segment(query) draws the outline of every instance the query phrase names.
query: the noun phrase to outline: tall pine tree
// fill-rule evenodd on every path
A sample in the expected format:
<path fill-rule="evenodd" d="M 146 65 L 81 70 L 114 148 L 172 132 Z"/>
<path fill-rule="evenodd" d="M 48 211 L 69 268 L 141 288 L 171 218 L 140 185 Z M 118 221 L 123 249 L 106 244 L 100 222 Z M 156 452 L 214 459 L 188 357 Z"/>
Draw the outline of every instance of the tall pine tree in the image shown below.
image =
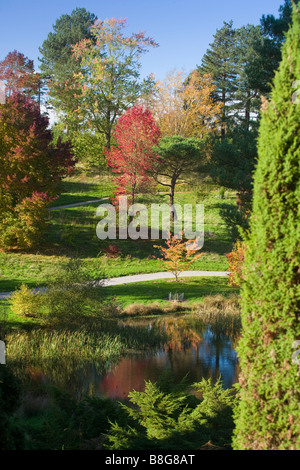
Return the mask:
<path fill-rule="evenodd" d="M 53 32 L 50 32 L 39 49 L 41 54 L 40 63 L 40 69 L 42 73 L 42 77 L 46 80 L 49 90 L 49 98 L 47 104 L 48 107 L 53 107 L 58 113 L 62 113 L 60 117 L 63 121 L 63 115 L 67 115 L 70 111 L 78 106 L 76 98 L 71 90 L 65 84 L 71 85 L 74 80 L 74 73 L 78 73 L 81 69 L 80 60 L 76 60 L 73 54 L 72 46 L 84 39 L 92 39 L 90 28 L 97 18 L 94 14 L 89 12 L 84 8 L 77 8 L 69 14 L 65 14 L 60 17 L 53 26 Z M 70 124 L 68 121 L 68 132 L 70 129 Z M 77 131 L 77 126 L 73 126 Z"/>
<path fill-rule="evenodd" d="M 260 60 L 260 56 L 257 50 L 257 44 L 263 43 L 263 36 L 260 26 L 254 26 L 249 24 L 237 30 L 237 45 L 236 50 L 238 75 L 237 80 L 237 89 L 235 95 L 235 100 L 237 104 L 237 121 L 244 129 L 248 130 L 255 126 L 259 112 L 261 102 L 260 97 L 260 84 L 263 74 L 261 68 L 257 66 Z"/>
<path fill-rule="evenodd" d="M 293 22 L 287 34 L 282 50 L 282 60 L 279 68 L 275 75 L 270 102 L 265 102 L 259 131 L 258 150 L 259 156 L 254 181 L 253 211 L 251 218 L 250 233 L 246 242 L 247 246 L 241 295 L 242 299 L 242 336 L 237 349 L 240 361 L 239 396 L 239 405 L 235 413 L 236 430 L 233 445 L 236 450 L 300 450 L 300 367 L 297 359 L 295 347 L 300 339 L 300 230 L 299 226 L 300 214 L 300 104 L 295 87 L 299 86 L 300 64 L 300 10 L 294 7 Z"/>
<path fill-rule="evenodd" d="M 76 61 L 72 53 L 72 46 L 84 38 L 91 38 L 90 27 L 97 18 L 94 14 L 87 11 L 83 8 L 77 8 L 70 14 L 65 14 L 60 17 L 53 26 L 53 32 L 50 32 L 39 49 L 42 56 L 39 60 L 41 63 L 40 68 L 43 73 L 44 77 L 59 80 L 65 80 L 66 76 L 80 69 L 80 63 Z"/>
<path fill-rule="evenodd" d="M 274 15 L 263 15 L 260 22 L 264 38 L 262 41 L 257 42 L 255 47 L 258 57 L 256 61 L 256 67 L 259 90 L 266 96 L 269 96 L 271 90 L 271 86 L 275 72 L 278 68 L 281 58 L 281 53 L 282 45 L 285 39 L 285 35 L 288 30 L 292 20 L 292 4 L 294 3 L 298 5 L 299 0 L 284 0 L 284 4 L 279 7 L 279 17 L 275 19 Z"/>
<path fill-rule="evenodd" d="M 214 36 L 214 40 L 210 47 L 203 56 L 201 64 L 197 69 L 201 75 L 208 74 L 212 76 L 214 85 L 216 86 L 216 99 L 222 103 L 221 128 L 221 136 L 225 135 L 229 119 L 232 114 L 235 107 L 233 99 L 237 84 L 236 82 L 237 72 L 235 52 L 236 44 L 236 33 L 231 20 L 229 23 L 225 22 L 222 28 L 217 30 Z"/>

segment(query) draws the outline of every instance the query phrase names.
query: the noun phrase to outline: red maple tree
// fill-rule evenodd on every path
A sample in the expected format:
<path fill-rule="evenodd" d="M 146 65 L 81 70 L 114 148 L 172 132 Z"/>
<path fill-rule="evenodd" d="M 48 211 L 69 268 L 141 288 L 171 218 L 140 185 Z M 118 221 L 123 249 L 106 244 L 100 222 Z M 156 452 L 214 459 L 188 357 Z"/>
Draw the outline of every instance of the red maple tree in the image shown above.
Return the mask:
<path fill-rule="evenodd" d="M 75 164 L 70 142 L 61 142 L 53 143 L 53 136 L 49 126 L 48 118 L 40 113 L 37 103 L 24 94 L 15 92 L 7 98 L 6 105 L 0 105 L 0 209 L 1 213 L 0 224 L 0 249 L 15 247 L 30 248 L 39 240 L 45 227 L 45 221 L 47 213 L 46 208 L 52 200 L 59 195 L 61 179 L 70 174 Z"/>
<path fill-rule="evenodd" d="M 114 138 L 117 144 L 116 146 L 111 146 L 110 150 L 106 149 L 106 155 L 108 164 L 119 176 L 115 177 L 116 188 L 114 193 L 116 197 L 122 194 L 131 194 L 131 203 L 134 204 L 136 191 L 148 183 L 150 179 L 149 174 L 154 167 L 158 157 L 153 148 L 159 141 L 161 134 L 150 111 L 140 106 L 134 106 L 126 111 L 119 119 L 114 132 Z"/>
<path fill-rule="evenodd" d="M 25 55 L 15 50 L 8 53 L 4 60 L 0 61 L 0 80 L 4 81 L 6 88 L 6 93 L 9 97 L 15 92 L 22 92 L 31 95 L 37 93 L 39 86 L 39 81 L 40 79 L 39 74 L 35 73 L 33 61 L 24 56 Z"/>

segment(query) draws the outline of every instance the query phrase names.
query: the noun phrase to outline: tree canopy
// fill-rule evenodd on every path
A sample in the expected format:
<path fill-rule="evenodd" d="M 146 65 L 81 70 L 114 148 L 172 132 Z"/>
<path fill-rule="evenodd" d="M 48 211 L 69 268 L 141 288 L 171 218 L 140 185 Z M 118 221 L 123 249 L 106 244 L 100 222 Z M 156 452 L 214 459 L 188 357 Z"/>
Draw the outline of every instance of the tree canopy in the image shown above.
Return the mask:
<path fill-rule="evenodd" d="M 127 109 L 135 103 L 140 94 L 145 92 L 152 84 L 151 79 L 145 79 L 140 83 L 140 57 L 151 47 L 156 47 L 157 43 L 150 37 L 146 36 L 143 32 L 135 33 L 130 36 L 126 36 L 122 33 L 126 25 L 126 20 L 113 18 L 103 21 L 97 20 L 90 30 L 92 39 L 84 39 L 73 46 L 73 52 L 76 60 L 80 59 L 81 67 L 80 71 L 74 75 L 74 82 L 70 85 L 70 89 L 77 99 L 77 107 L 73 110 L 72 117 L 82 125 L 87 122 L 89 128 L 104 135 L 107 148 L 111 145 L 112 130 L 119 116 Z"/>

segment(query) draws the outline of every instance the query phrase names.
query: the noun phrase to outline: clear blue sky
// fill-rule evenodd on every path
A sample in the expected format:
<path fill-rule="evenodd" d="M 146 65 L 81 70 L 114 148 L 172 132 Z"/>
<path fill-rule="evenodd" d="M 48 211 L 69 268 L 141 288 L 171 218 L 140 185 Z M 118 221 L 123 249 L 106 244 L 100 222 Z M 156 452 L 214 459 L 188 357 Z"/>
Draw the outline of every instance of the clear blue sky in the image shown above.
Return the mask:
<path fill-rule="evenodd" d="M 0 60 L 4 59 L 7 53 L 15 49 L 34 60 L 35 70 L 39 69 L 39 48 L 47 37 L 49 32 L 53 30 L 53 25 L 61 15 L 72 12 L 76 7 L 85 8 L 101 19 L 115 18 L 127 18 L 128 33 L 144 31 L 159 43 L 159 47 L 152 50 L 143 56 L 141 75 L 145 76 L 153 72 L 158 79 L 163 79 L 166 73 L 175 68 L 188 73 L 201 61 L 203 55 L 211 42 L 216 29 L 222 27 L 224 21 L 233 20 L 234 27 L 238 27 L 248 24 L 258 24 L 262 14 L 273 14 L 278 18 L 278 10 L 283 0 L 158 0 L 4 0 L 0 0 Z"/>

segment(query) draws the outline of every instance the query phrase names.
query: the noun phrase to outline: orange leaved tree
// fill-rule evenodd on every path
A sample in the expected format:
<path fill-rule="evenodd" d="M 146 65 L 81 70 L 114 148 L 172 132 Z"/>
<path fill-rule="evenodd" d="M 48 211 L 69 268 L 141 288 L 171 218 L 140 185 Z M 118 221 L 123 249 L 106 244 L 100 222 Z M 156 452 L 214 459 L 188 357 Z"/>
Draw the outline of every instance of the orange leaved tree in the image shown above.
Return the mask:
<path fill-rule="evenodd" d="M 154 247 L 159 249 L 163 257 L 160 260 L 168 271 L 173 273 L 177 283 L 179 280 L 180 273 L 181 273 L 189 269 L 192 263 L 193 263 L 203 254 L 201 253 L 196 254 L 198 250 L 187 249 L 187 245 L 193 244 L 196 240 L 187 240 L 176 238 L 171 235 L 170 238 L 165 241 L 165 246 L 154 245 Z M 196 242 L 195 245 L 196 248 Z"/>

